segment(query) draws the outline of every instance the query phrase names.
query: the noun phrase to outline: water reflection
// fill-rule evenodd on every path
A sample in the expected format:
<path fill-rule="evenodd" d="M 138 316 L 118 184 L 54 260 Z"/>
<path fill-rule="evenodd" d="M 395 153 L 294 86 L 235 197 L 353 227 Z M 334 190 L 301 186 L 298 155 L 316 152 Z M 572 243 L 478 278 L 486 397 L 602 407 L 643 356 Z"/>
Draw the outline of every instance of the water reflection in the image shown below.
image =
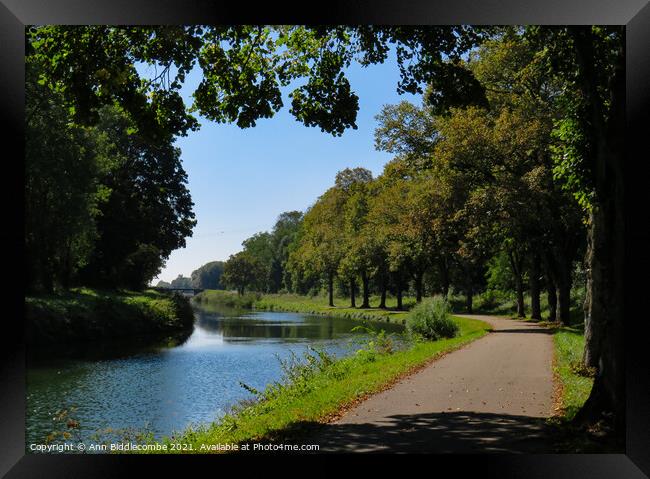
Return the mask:
<path fill-rule="evenodd" d="M 88 344 L 62 349 L 31 351 L 27 379 L 27 443 L 41 443 L 54 428 L 52 416 L 57 410 L 74 406 L 78 408 L 75 414 L 81 425 L 81 434 L 85 439 L 102 428 L 142 428 L 146 426 L 158 437 L 183 429 L 189 425 L 213 421 L 239 400 L 252 398 L 251 394 L 240 386 L 241 381 L 259 390 L 282 376 L 278 358 L 286 358 L 293 352 L 300 355 L 309 346 L 320 347 L 337 356 L 348 354 L 366 337 L 350 331 L 361 323 L 354 320 L 288 313 L 196 309 L 194 330 L 147 341 L 136 339 L 105 344 Z M 377 326 L 392 332 L 400 332 L 402 326 L 377 322 Z"/>
<path fill-rule="evenodd" d="M 285 312 L 248 312 L 232 310 L 224 312 L 197 310 L 197 315 L 196 327 L 222 336 L 224 341 L 253 341 L 262 338 L 288 341 L 303 340 L 326 340 L 351 334 L 353 328 L 362 324 L 357 320 L 342 318 L 331 318 L 319 316 Z M 388 332 L 402 332 L 403 326 L 392 323 L 374 323 L 371 325 L 377 329 L 384 329 Z"/>
<path fill-rule="evenodd" d="M 151 335 L 118 338 L 108 341 L 91 341 L 68 344 L 58 344 L 50 346 L 41 346 L 27 349 L 27 366 L 35 368 L 50 364 L 54 361 L 58 361 L 70 359 L 81 359 L 89 361 L 117 359 L 128 357 L 136 354 L 151 353 L 183 345 L 195 332 L 191 329 L 181 331 Z"/>

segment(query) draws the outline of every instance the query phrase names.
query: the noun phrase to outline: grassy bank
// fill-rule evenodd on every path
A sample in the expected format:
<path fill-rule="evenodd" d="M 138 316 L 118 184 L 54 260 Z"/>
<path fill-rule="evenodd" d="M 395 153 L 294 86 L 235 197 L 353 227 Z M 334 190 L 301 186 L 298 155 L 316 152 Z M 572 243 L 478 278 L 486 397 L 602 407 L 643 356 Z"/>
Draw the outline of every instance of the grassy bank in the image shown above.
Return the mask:
<path fill-rule="evenodd" d="M 416 370 L 435 358 L 483 336 L 490 326 L 481 321 L 463 318 L 453 318 L 461 328 L 458 337 L 433 341 L 416 341 L 406 349 L 393 351 L 385 338 L 377 337 L 365 348 L 348 357 L 335 360 L 323 353 L 315 352 L 297 363 L 285 365 L 285 379 L 278 383 L 270 385 L 263 391 L 257 393 L 258 400 L 247 405 L 241 405 L 215 423 L 190 429 L 173 438 L 166 438 L 161 442 L 169 446 L 173 443 L 192 444 L 192 450 L 178 452 L 211 452 L 201 448 L 201 444 L 235 444 L 253 441 L 281 441 L 299 437 L 316 425 L 326 422 L 363 398 L 387 388 L 401 377 Z"/>
<path fill-rule="evenodd" d="M 593 382 L 591 371 L 582 365 L 582 358 L 585 342 L 583 330 L 570 327 L 561 327 L 556 330 L 554 335 L 555 357 L 554 371 L 558 385 L 558 404 L 560 416 L 568 420 L 572 419 L 588 398 Z"/>
<path fill-rule="evenodd" d="M 38 345 L 50 345 L 54 343 L 63 343 L 124 337 L 180 330 L 191 327 L 193 320 L 193 312 L 187 299 L 177 295 L 171 296 L 151 290 L 140 292 L 118 291 L 102 291 L 85 288 L 79 288 L 58 294 L 25 297 L 25 313 L 27 325 L 27 344 Z"/>
<path fill-rule="evenodd" d="M 268 294 L 250 293 L 240 296 L 233 292 L 216 290 L 206 290 L 195 297 L 194 301 L 200 304 L 210 304 L 236 308 L 293 312 L 376 321 L 385 321 L 403 323 L 407 311 L 396 311 L 396 300 L 392 298 L 387 298 L 387 309 L 371 308 L 351 308 L 343 305 L 350 303 L 348 299 L 336 298 L 334 307 L 328 306 L 328 298 L 321 296 L 310 297 L 291 294 Z M 412 306 L 416 301 L 406 297 L 403 303 L 405 308 Z M 371 297 L 371 304 L 378 305 L 379 297 Z"/>
<path fill-rule="evenodd" d="M 389 295 L 386 301 L 387 309 L 380 309 L 376 307 L 381 300 L 375 295 L 370 297 L 371 308 L 349 308 L 349 298 L 335 298 L 335 307 L 329 307 L 327 296 L 307 296 L 292 294 L 264 294 L 251 292 L 241 296 L 234 292 L 219 290 L 206 290 L 192 299 L 198 303 L 234 308 L 298 312 L 308 314 L 318 314 L 359 319 L 402 322 L 405 311 L 396 311 L 397 302 L 395 297 Z M 474 297 L 473 310 L 474 314 L 485 314 L 516 318 L 516 300 L 513 293 L 506 293 L 494 291 L 488 291 Z M 583 317 L 584 288 L 574 288 L 571 297 L 571 322 L 581 322 Z M 463 295 L 452 294 L 448 299 L 453 313 L 462 314 L 466 312 L 466 299 Z M 549 313 L 546 293 L 541 293 L 541 310 L 542 318 L 548 318 Z M 403 310 L 408 310 L 416 304 L 415 297 L 405 296 L 403 300 Z M 531 315 L 529 295 L 525 294 L 526 317 Z M 362 302 L 357 297 L 357 305 Z"/>
<path fill-rule="evenodd" d="M 585 367 L 582 361 L 583 352 L 585 341 L 581 325 L 571 327 L 560 327 L 555 330 L 553 339 L 555 348 L 554 371 L 556 386 L 556 416 L 550 420 L 555 426 L 555 441 L 557 451 L 565 453 L 623 453 L 626 445 L 613 432 L 611 422 L 604 418 L 596 423 L 587 425 L 572 422 L 576 414 L 581 408 L 589 396 L 593 383 L 593 369 Z"/>

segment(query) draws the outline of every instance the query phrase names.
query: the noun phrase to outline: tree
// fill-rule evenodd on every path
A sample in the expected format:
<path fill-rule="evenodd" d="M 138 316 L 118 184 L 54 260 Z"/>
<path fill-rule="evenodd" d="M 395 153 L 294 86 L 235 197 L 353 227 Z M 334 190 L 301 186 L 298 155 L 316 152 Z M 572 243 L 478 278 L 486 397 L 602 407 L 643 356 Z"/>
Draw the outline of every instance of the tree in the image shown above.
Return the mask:
<path fill-rule="evenodd" d="M 566 118 L 556 125 L 557 137 L 561 140 L 556 157 L 556 173 L 589 210 L 589 229 L 587 257 L 587 295 L 585 305 L 585 364 L 596 368 L 597 373 L 589 399 L 577 417 L 578 421 L 596 421 L 603 411 L 614 412 L 616 431 L 623 435 L 625 420 L 625 386 L 623 332 L 624 327 L 623 304 L 623 266 L 625 254 L 623 207 L 623 175 L 625 112 L 625 41 L 624 28 L 619 26 L 599 27 L 583 27 L 544 29 L 531 27 L 530 36 L 540 44 L 545 45 L 545 57 L 558 78 L 567 87 L 564 99 Z"/>
<path fill-rule="evenodd" d="M 418 249 L 409 249 L 409 237 L 403 227 L 403 217 L 407 201 L 408 185 L 407 180 L 395 181 L 388 181 L 381 177 L 378 181 L 378 189 L 372 201 L 368 216 L 368 222 L 377 238 L 376 243 L 385 257 L 385 261 L 394 283 L 397 300 L 397 309 L 403 309 L 402 299 L 403 293 L 407 286 L 407 276 L 412 265 L 413 254 L 417 254 Z"/>
<path fill-rule="evenodd" d="M 426 95 L 433 114 L 447 116 L 452 108 L 488 107 L 488 88 L 468 67 L 466 55 L 488 38 L 498 38 L 505 29 L 465 26 L 412 27 L 292 26 L 276 28 L 253 26 L 131 27 L 88 27 L 48 26 L 28 28 L 27 56 L 39 56 L 45 66 L 42 79 L 51 89 L 59 89 L 80 124 L 92 125 L 101 105 L 120 103 L 136 123 L 146 139 L 184 134 L 199 125 L 188 113 L 177 90 L 188 72 L 197 60 L 205 76 L 195 94 L 195 110 L 212 120 L 235 122 L 242 127 L 254 126 L 256 119 L 270 117 L 282 107 L 280 88 L 301 77 L 307 81 L 292 92 L 291 113 L 307 126 L 316 126 L 336 136 L 355 126 L 358 101 L 343 71 L 354 60 L 363 65 L 384 62 L 393 44 L 400 70 L 399 92 L 423 93 L 422 85 L 429 85 Z M 532 63 L 552 73 L 563 94 L 556 101 L 563 103 L 564 119 L 554 125 L 559 141 L 559 152 L 554 158 L 557 175 L 590 211 L 587 282 L 585 362 L 596 366 L 598 371 L 590 398 L 581 417 L 593 419 L 603 411 L 615 411 L 617 430 L 623 432 L 624 410 L 622 265 L 624 259 L 622 166 L 625 117 L 624 50 L 624 27 L 528 27 L 514 29 L 537 50 Z M 140 60 L 161 66 L 162 72 L 153 80 L 141 81 L 133 65 Z M 173 65 L 178 70 L 172 79 L 170 73 Z"/>
<path fill-rule="evenodd" d="M 244 295 L 246 288 L 255 284 L 261 273 L 262 267 L 256 258 L 251 257 L 243 252 L 230 256 L 224 267 L 224 271 L 221 277 L 221 281 L 227 286 L 235 288 L 240 296 Z"/>
<path fill-rule="evenodd" d="M 171 143 L 158 142 L 154 144 L 145 140 L 129 117 L 117 107 L 104 107 L 99 113 L 98 129 L 105 133 L 113 149 L 114 166 L 98 180 L 111 192 L 107 199 L 99 207 L 99 214 L 96 221 L 98 234 L 94 249 L 87 263 L 80 272 L 80 280 L 85 284 L 104 287 L 125 287 L 133 289 L 141 289 L 160 272 L 161 267 L 173 250 L 185 246 L 185 237 L 190 236 L 196 223 L 192 209 L 193 205 L 187 186 L 187 176 L 181 165 L 180 150 Z"/>
<path fill-rule="evenodd" d="M 274 254 L 274 259 L 271 267 L 270 280 L 271 281 L 269 290 L 274 293 L 279 291 L 283 287 L 288 290 L 292 289 L 291 278 L 287 271 L 287 265 L 291 246 L 297 238 L 298 232 L 302 222 L 303 216 L 302 212 L 296 211 L 289 211 L 281 214 L 277 219 L 272 232 L 272 239 Z"/>
<path fill-rule="evenodd" d="M 397 159 L 402 162 L 403 166 L 414 171 L 431 168 L 431 153 L 438 138 L 438 132 L 435 125 L 435 119 L 430 110 L 418 107 L 407 101 L 403 101 L 396 105 L 384 105 L 381 112 L 375 118 L 378 124 L 375 130 L 375 149 L 395 154 Z"/>
<path fill-rule="evenodd" d="M 282 288 L 283 284 L 291 283 L 290 276 L 285 274 L 289 253 L 289 247 L 296 237 L 302 221 L 302 213 L 297 211 L 284 212 L 279 216 L 271 232 L 259 232 L 244 241 L 242 245 L 246 254 L 255 259 L 260 266 L 259 275 L 255 280 L 254 289 L 270 293 L 276 293 Z"/>
<path fill-rule="evenodd" d="M 270 280 L 271 270 L 274 260 L 274 251 L 272 241 L 272 235 L 268 232 L 260 232 L 246 239 L 242 244 L 244 253 L 250 258 L 254 260 L 258 267 L 256 276 L 249 286 L 258 291 L 265 292 L 269 292 L 270 288 Z"/>
<path fill-rule="evenodd" d="M 191 273 L 191 283 L 193 288 L 206 289 L 224 289 L 224 286 L 222 285 L 220 280 L 224 270 L 225 261 L 213 261 L 203 265 L 199 268 Z"/>
<path fill-rule="evenodd" d="M 343 230 L 343 209 L 345 202 L 345 196 L 340 189 L 333 187 L 326 191 L 305 214 L 297 247 L 290 254 L 290 262 L 295 271 L 299 271 L 301 275 L 323 277 L 326 281 L 329 297 L 328 302 L 330 306 L 334 306 L 334 279 L 343 256 L 342 246 L 344 241 Z"/>
<path fill-rule="evenodd" d="M 191 278 L 181 276 L 183 274 L 179 274 L 174 280 L 172 280 L 170 284 L 171 288 L 180 289 L 189 289 L 193 288 L 192 282 Z"/>
<path fill-rule="evenodd" d="M 87 261 L 97 234 L 95 222 L 97 211 L 111 190 L 97 180 L 111 165 L 105 136 L 98 129 L 81 127 L 71 123 L 69 113 L 64 106 L 60 93 L 50 90 L 40 82 L 38 77 L 39 65 L 31 59 L 26 62 L 26 140 L 25 163 L 25 243 L 27 264 L 26 285 L 28 291 L 52 291 L 55 287 L 69 286 L 77 272 Z"/>
<path fill-rule="evenodd" d="M 336 174 L 335 186 L 345 197 L 342 214 L 343 218 L 343 244 L 340 248 L 344 251 L 338 270 L 339 277 L 347 279 L 350 291 L 351 307 L 356 307 L 355 294 L 356 280 L 359 276 L 362 281 L 363 308 L 369 308 L 369 259 L 363 243 L 359 241 L 361 232 L 365 224 L 368 210 L 369 192 L 372 181 L 372 174 L 369 170 L 362 168 L 351 169 L 347 168 Z"/>

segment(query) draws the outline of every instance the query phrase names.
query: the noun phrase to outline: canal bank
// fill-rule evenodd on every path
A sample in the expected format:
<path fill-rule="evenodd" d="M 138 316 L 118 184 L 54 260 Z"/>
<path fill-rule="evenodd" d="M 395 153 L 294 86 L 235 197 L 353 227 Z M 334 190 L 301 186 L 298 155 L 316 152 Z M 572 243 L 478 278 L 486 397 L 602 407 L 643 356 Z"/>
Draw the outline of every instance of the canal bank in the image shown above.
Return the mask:
<path fill-rule="evenodd" d="M 234 405 L 255 399 L 251 390 L 262 390 L 269 384 L 283 379 L 283 364 L 304 360 L 304 354 L 316 349 L 338 359 L 348 355 L 367 344 L 370 336 L 363 331 L 354 330 L 360 322 L 344 318 L 332 318 L 294 313 L 249 311 L 195 307 L 193 328 L 183 338 L 140 344 L 122 339 L 94 343 L 84 350 L 76 344 L 63 345 L 28 363 L 27 386 L 27 443 L 41 443 L 55 432 L 52 442 L 63 441 L 63 432 L 73 433 L 88 441 L 95 434 L 110 442 L 137 435 L 159 439 L 197 424 L 209 424 L 225 416 Z M 385 328 L 390 333 L 400 333 L 403 327 L 389 323 Z M 71 430 L 66 426 L 69 419 L 79 426 Z"/>
<path fill-rule="evenodd" d="M 256 401 L 242 405 L 214 422 L 193 427 L 162 441 L 165 445 L 182 444 L 186 448 L 182 450 L 169 450 L 164 452 L 202 452 L 205 445 L 216 444 L 276 443 L 280 444 L 303 441 L 307 435 L 368 397 L 389 388 L 399 380 L 416 372 L 443 355 L 484 336 L 491 327 L 485 322 L 471 318 L 453 317 L 460 329 L 457 337 L 430 341 L 414 341 L 402 348 L 394 348 L 390 339 L 380 332 L 373 334 L 364 345 L 353 353 L 337 360 L 319 353 L 311 354 L 308 360 L 287 369 L 287 373 L 281 382 L 272 384 L 261 390 L 256 391 Z"/>
<path fill-rule="evenodd" d="M 336 299 L 337 306 L 329 306 L 327 298 L 320 296 L 306 296 L 288 293 L 282 294 L 272 294 L 250 293 L 239 295 L 235 292 L 219 290 L 206 290 L 193 297 L 192 301 L 203 306 L 207 305 L 233 307 L 257 310 L 296 312 L 300 313 L 333 317 L 339 317 L 358 320 L 379 321 L 389 323 L 404 324 L 408 310 L 399 310 L 395 307 L 380 308 L 376 307 L 366 308 L 347 307 L 341 305 L 348 300 Z M 406 309 L 415 303 L 415 299 L 405 301 L 404 305 Z M 371 298 L 371 304 L 379 304 L 379 298 Z"/>
<path fill-rule="evenodd" d="M 153 335 L 191 329 L 194 317 L 188 298 L 179 295 L 169 294 L 148 290 L 142 292 L 120 291 L 104 291 L 85 288 L 77 288 L 58 294 L 27 296 L 25 301 L 26 343 L 31 347 L 105 340 L 145 335 Z"/>

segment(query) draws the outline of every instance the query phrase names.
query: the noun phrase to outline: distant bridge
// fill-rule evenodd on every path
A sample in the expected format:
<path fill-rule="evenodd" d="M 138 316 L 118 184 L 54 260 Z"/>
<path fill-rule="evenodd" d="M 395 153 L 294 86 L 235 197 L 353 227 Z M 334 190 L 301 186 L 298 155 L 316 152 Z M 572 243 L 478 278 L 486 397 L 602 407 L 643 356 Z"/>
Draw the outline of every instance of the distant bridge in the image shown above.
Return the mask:
<path fill-rule="evenodd" d="M 152 287 L 151 289 L 159 292 L 168 293 L 178 293 L 182 294 L 186 296 L 194 296 L 204 291 L 204 289 L 200 288 L 172 288 Z"/>

